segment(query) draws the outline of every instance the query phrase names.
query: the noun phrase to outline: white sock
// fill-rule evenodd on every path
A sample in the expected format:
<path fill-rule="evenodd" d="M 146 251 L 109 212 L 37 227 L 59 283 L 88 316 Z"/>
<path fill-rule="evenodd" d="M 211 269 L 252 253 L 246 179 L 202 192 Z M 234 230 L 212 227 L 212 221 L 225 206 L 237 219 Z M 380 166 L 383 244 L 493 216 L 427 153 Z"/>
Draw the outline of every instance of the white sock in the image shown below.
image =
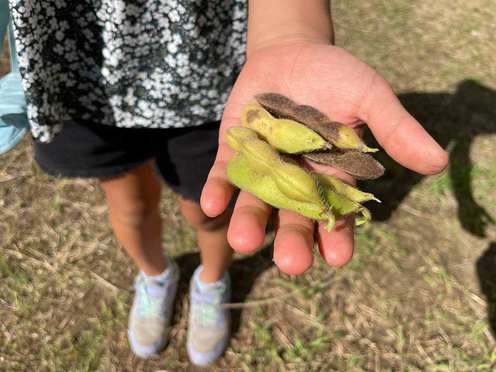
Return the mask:
<path fill-rule="evenodd" d="M 148 275 L 144 273 L 143 274 L 146 280 L 149 281 L 159 284 L 163 284 L 168 281 L 170 277 L 172 274 L 171 265 L 169 265 L 169 260 L 167 260 L 168 265 L 166 269 L 161 273 L 157 275 Z"/>
<path fill-rule="evenodd" d="M 201 292 L 209 291 L 211 289 L 216 287 L 221 283 L 224 278 L 224 277 L 215 282 L 207 283 L 203 282 L 200 277 L 200 273 L 203 271 L 203 267 L 201 265 L 200 268 L 195 272 L 194 279 L 195 283 L 198 287 Z"/>

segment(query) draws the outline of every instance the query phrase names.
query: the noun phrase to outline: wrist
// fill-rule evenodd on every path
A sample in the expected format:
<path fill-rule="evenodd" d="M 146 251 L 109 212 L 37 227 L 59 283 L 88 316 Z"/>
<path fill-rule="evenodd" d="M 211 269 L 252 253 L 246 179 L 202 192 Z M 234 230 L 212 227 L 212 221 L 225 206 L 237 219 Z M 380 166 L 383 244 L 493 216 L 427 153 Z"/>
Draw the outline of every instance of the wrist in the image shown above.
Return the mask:
<path fill-rule="evenodd" d="M 332 44 L 333 40 L 332 35 L 322 35 L 305 32 L 290 32 L 261 37 L 258 38 L 254 37 L 248 40 L 247 50 L 246 54 L 248 58 L 255 53 L 268 48 L 308 44 Z"/>

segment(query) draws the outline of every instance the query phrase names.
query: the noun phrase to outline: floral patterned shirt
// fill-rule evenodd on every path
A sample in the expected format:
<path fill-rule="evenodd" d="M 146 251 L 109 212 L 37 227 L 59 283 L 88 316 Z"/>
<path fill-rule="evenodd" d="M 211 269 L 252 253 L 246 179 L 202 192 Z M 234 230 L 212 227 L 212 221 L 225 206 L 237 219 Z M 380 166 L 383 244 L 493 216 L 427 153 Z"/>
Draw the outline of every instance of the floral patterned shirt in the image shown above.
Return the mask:
<path fill-rule="evenodd" d="M 27 103 L 27 109 L 33 136 L 41 142 L 49 142 L 57 132 L 61 130 L 65 121 L 91 122 L 121 127 L 136 127 L 159 128 L 193 126 L 220 119 L 225 101 L 244 61 L 246 40 L 247 16 L 247 0 L 10 0 L 10 4 L 19 61 Z"/>

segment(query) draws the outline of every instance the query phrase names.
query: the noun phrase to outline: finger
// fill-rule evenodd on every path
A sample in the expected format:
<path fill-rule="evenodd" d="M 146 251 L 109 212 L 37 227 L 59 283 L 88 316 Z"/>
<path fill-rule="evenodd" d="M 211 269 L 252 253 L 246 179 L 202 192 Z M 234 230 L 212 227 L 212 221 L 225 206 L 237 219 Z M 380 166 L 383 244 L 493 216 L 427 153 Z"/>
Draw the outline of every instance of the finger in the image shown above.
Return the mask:
<path fill-rule="evenodd" d="M 203 211 L 208 217 L 216 217 L 223 213 L 229 203 L 235 188 L 230 182 L 227 176 L 227 162 L 233 154 L 233 150 L 229 147 L 225 141 L 225 131 L 237 120 L 234 118 L 224 120 L 219 130 L 219 145 L 216 158 L 207 178 L 207 180 L 203 188 L 200 200 L 200 204 Z"/>
<path fill-rule="evenodd" d="M 321 255 L 328 264 L 333 267 L 341 267 L 351 260 L 353 254 L 354 244 L 354 235 L 353 233 L 354 219 L 351 215 L 345 218 L 338 220 L 335 226 L 331 232 L 325 231 L 325 224 L 319 223 L 317 234 L 317 240 Z"/>
<path fill-rule="evenodd" d="M 366 121 L 379 143 L 394 159 L 407 168 L 423 174 L 437 174 L 446 167 L 448 160 L 448 155 L 439 145 L 409 113 L 405 110 L 387 82 L 379 75 L 375 74 L 372 82 L 364 97 L 363 102 L 358 113 L 359 118 Z"/>
<path fill-rule="evenodd" d="M 265 231 L 268 219 L 271 213 L 271 207 L 266 204 L 248 192 L 241 191 L 234 208 L 227 234 L 228 241 L 233 249 L 241 253 L 252 253 L 263 245 L 265 238 Z"/>
<path fill-rule="evenodd" d="M 200 200 L 200 204 L 203 211 L 208 217 L 216 217 L 223 213 L 229 203 L 233 193 L 234 188 L 228 180 L 226 172 L 227 161 L 223 157 L 218 155 L 216 160 L 210 171 L 206 182 L 203 188 Z"/>
<path fill-rule="evenodd" d="M 279 221 L 274 244 L 274 261 L 281 271 L 291 275 L 300 275 L 311 267 L 313 260 L 313 248 L 314 242 L 313 238 L 314 226 L 314 222 L 300 215 L 290 211 L 284 210 L 279 210 Z"/>

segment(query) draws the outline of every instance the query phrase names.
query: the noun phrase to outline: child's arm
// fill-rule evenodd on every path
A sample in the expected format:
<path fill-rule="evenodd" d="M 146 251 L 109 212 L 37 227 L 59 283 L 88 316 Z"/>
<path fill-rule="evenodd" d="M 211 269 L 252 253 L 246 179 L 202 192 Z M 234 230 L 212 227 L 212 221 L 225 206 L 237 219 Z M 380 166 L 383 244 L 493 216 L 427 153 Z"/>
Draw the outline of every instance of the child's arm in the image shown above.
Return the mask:
<path fill-rule="evenodd" d="M 334 120 L 356 127 L 361 122 L 365 122 L 386 152 L 399 163 L 408 168 L 422 174 L 436 174 L 447 166 L 447 154 L 410 114 L 403 107 L 386 81 L 374 70 L 342 49 L 331 45 L 332 29 L 327 0 L 250 0 L 248 58 L 227 102 L 222 120 L 217 157 L 202 194 L 201 205 L 206 214 L 213 217 L 222 213 L 228 204 L 233 191 L 226 174 L 226 165 L 232 153 L 224 138 L 225 131 L 232 126 L 239 125 L 239 116 L 244 105 L 253 100 L 254 95 L 264 92 L 282 93 L 296 102 L 314 106 Z M 310 220 L 290 211 L 279 210 L 274 247 L 274 261 L 282 271 L 291 274 L 300 274 L 312 265 L 314 239 L 318 244 L 323 258 L 332 266 L 341 266 L 350 260 L 353 252 L 353 218 L 338 221 L 333 231 L 327 232 L 322 224 L 316 225 Z M 250 252 L 259 248 L 264 242 L 266 225 L 272 209 L 260 200 L 246 192 L 240 192 L 229 226 L 228 239 L 232 247 L 239 252 Z M 347 178 L 336 169 L 326 168 L 326 172 Z"/>

